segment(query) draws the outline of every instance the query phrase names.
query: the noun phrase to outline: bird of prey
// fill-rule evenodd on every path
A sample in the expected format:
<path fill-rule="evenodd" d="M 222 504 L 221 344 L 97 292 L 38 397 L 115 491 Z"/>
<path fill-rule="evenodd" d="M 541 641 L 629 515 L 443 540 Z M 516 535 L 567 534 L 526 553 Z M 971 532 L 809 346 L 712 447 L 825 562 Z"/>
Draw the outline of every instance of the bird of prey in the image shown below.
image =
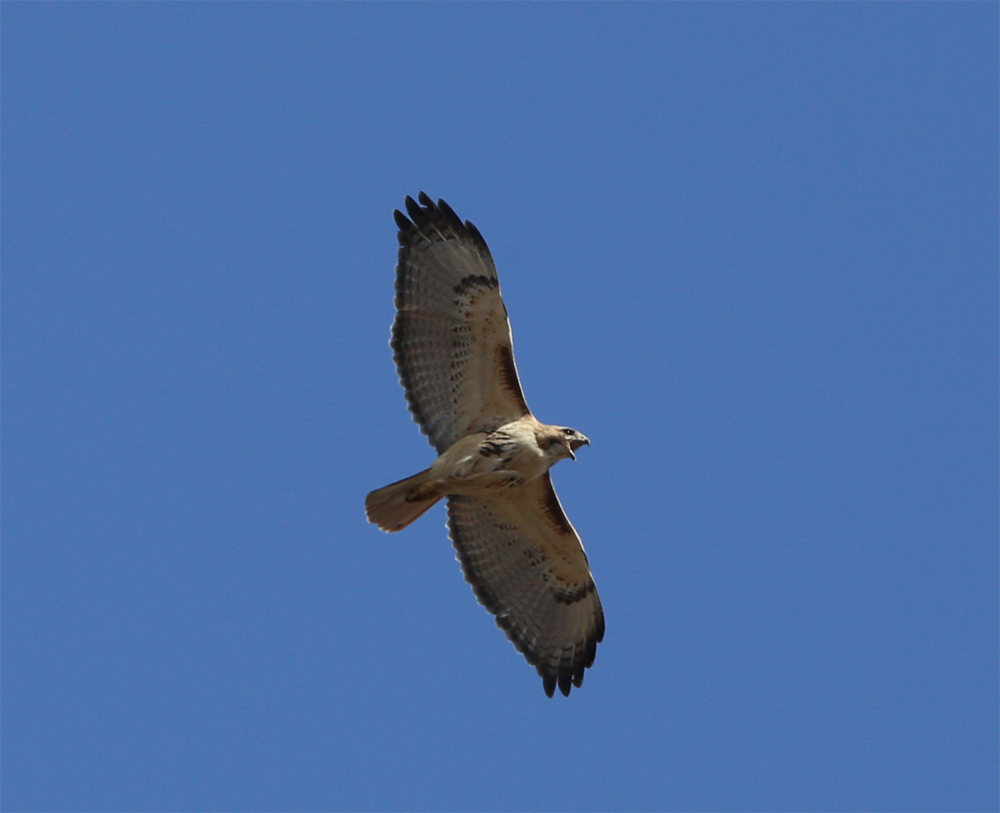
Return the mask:
<path fill-rule="evenodd" d="M 532 415 L 522 393 L 513 356 L 511 331 L 492 256 L 481 234 L 469 220 L 463 223 L 443 199 L 435 203 L 421 191 L 418 203 L 408 196 L 405 203 L 409 218 L 394 210 L 400 244 L 395 285 L 395 314 L 390 345 L 412 415 L 440 456 L 427 470 L 367 494 L 365 506 L 368 520 L 389 533 L 404 529 L 442 498 L 447 498 L 449 531 L 466 579 L 479 599 L 528 663 L 536 667 L 549 698 L 557 688 L 568 697 L 572 686 L 580 687 L 605 631 L 603 610 L 580 538 L 563 511 L 551 481 L 549 468 L 590 442 L 584 435 L 572 428 L 543 424 Z"/>

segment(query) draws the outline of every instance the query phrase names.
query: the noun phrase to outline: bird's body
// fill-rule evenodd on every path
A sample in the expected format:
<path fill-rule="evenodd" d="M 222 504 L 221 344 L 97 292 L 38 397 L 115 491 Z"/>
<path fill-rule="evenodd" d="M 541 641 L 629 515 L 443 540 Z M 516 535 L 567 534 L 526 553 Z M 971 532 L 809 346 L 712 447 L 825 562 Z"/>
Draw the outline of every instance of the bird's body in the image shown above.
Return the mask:
<path fill-rule="evenodd" d="M 430 468 L 415 476 L 370 493 L 365 505 L 370 520 L 386 531 L 397 531 L 407 526 L 442 497 L 455 495 L 478 496 L 505 489 L 516 488 L 542 476 L 559 460 L 574 456 L 574 450 L 590 441 L 575 430 L 542 424 L 530 415 L 488 432 L 478 432 L 459 439 L 440 455 Z M 401 505 L 400 501 L 410 507 L 401 514 L 396 507 Z"/>
<path fill-rule="evenodd" d="M 427 470 L 368 494 L 365 507 L 369 520 L 388 532 L 402 530 L 443 497 L 448 499 L 449 529 L 467 580 L 518 649 L 542 676 L 546 693 L 551 696 L 556 686 L 568 696 L 571 685 L 580 686 L 604 633 L 604 616 L 583 548 L 552 487 L 549 470 L 560 459 L 570 458 L 589 439 L 571 428 L 540 423 L 526 407 L 514 363 L 510 330 L 493 263 L 484 239 L 470 222 L 462 223 L 444 201 L 433 202 L 421 192 L 419 205 L 408 197 L 406 203 L 412 222 L 396 211 L 400 245 L 392 344 L 395 359 L 413 415 L 440 454 Z"/>
<path fill-rule="evenodd" d="M 439 484 L 440 494 L 459 494 L 474 495 L 495 489 L 517 487 L 544 474 L 559 458 L 552 447 L 543 448 L 539 441 L 539 434 L 549 428 L 538 423 L 531 415 L 500 427 L 492 432 L 469 435 L 453 444 L 429 469 Z"/>

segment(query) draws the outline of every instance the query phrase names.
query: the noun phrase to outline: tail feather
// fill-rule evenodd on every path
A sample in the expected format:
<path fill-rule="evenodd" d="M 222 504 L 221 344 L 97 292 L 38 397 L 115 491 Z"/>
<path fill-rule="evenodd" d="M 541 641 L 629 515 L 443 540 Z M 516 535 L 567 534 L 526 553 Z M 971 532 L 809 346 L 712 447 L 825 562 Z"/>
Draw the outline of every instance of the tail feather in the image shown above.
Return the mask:
<path fill-rule="evenodd" d="M 386 532 L 395 532 L 404 528 L 420 517 L 442 497 L 430 487 L 429 468 L 415 475 L 371 492 L 366 496 L 365 507 L 368 520 Z"/>

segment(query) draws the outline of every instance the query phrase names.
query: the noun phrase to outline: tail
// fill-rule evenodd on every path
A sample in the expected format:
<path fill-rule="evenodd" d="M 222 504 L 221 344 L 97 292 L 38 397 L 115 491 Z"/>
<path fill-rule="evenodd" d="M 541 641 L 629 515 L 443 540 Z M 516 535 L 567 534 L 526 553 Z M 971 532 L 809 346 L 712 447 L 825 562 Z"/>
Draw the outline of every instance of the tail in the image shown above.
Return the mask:
<path fill-rule="evenodd" d="M 442 497 L 434 488 L 428 476 L 429 469 L 415 475 L 369 493 L 365 501 L 365 507 L 368 520 L 386 532 L 396 532 L 406 527 L 420 517 Z"/>

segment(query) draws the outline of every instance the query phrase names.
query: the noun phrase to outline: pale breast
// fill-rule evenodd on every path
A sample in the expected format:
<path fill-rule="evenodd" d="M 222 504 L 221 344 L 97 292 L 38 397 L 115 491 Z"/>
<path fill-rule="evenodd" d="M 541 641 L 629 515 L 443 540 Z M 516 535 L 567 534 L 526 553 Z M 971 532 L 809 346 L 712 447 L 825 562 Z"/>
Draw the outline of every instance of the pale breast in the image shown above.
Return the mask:
<path fill-rule="evenodd" d="M 490 470 L 504 470 L 517 472 L 526 480 L 532 480 L 542 475 L 550 467 L 550 461 L 537 444 L 534 429 L 524 421 L 516 421 L 501 427 L 488 435 L 480 445 L 479 454 L 487 460 L 491 461 Z"/>

